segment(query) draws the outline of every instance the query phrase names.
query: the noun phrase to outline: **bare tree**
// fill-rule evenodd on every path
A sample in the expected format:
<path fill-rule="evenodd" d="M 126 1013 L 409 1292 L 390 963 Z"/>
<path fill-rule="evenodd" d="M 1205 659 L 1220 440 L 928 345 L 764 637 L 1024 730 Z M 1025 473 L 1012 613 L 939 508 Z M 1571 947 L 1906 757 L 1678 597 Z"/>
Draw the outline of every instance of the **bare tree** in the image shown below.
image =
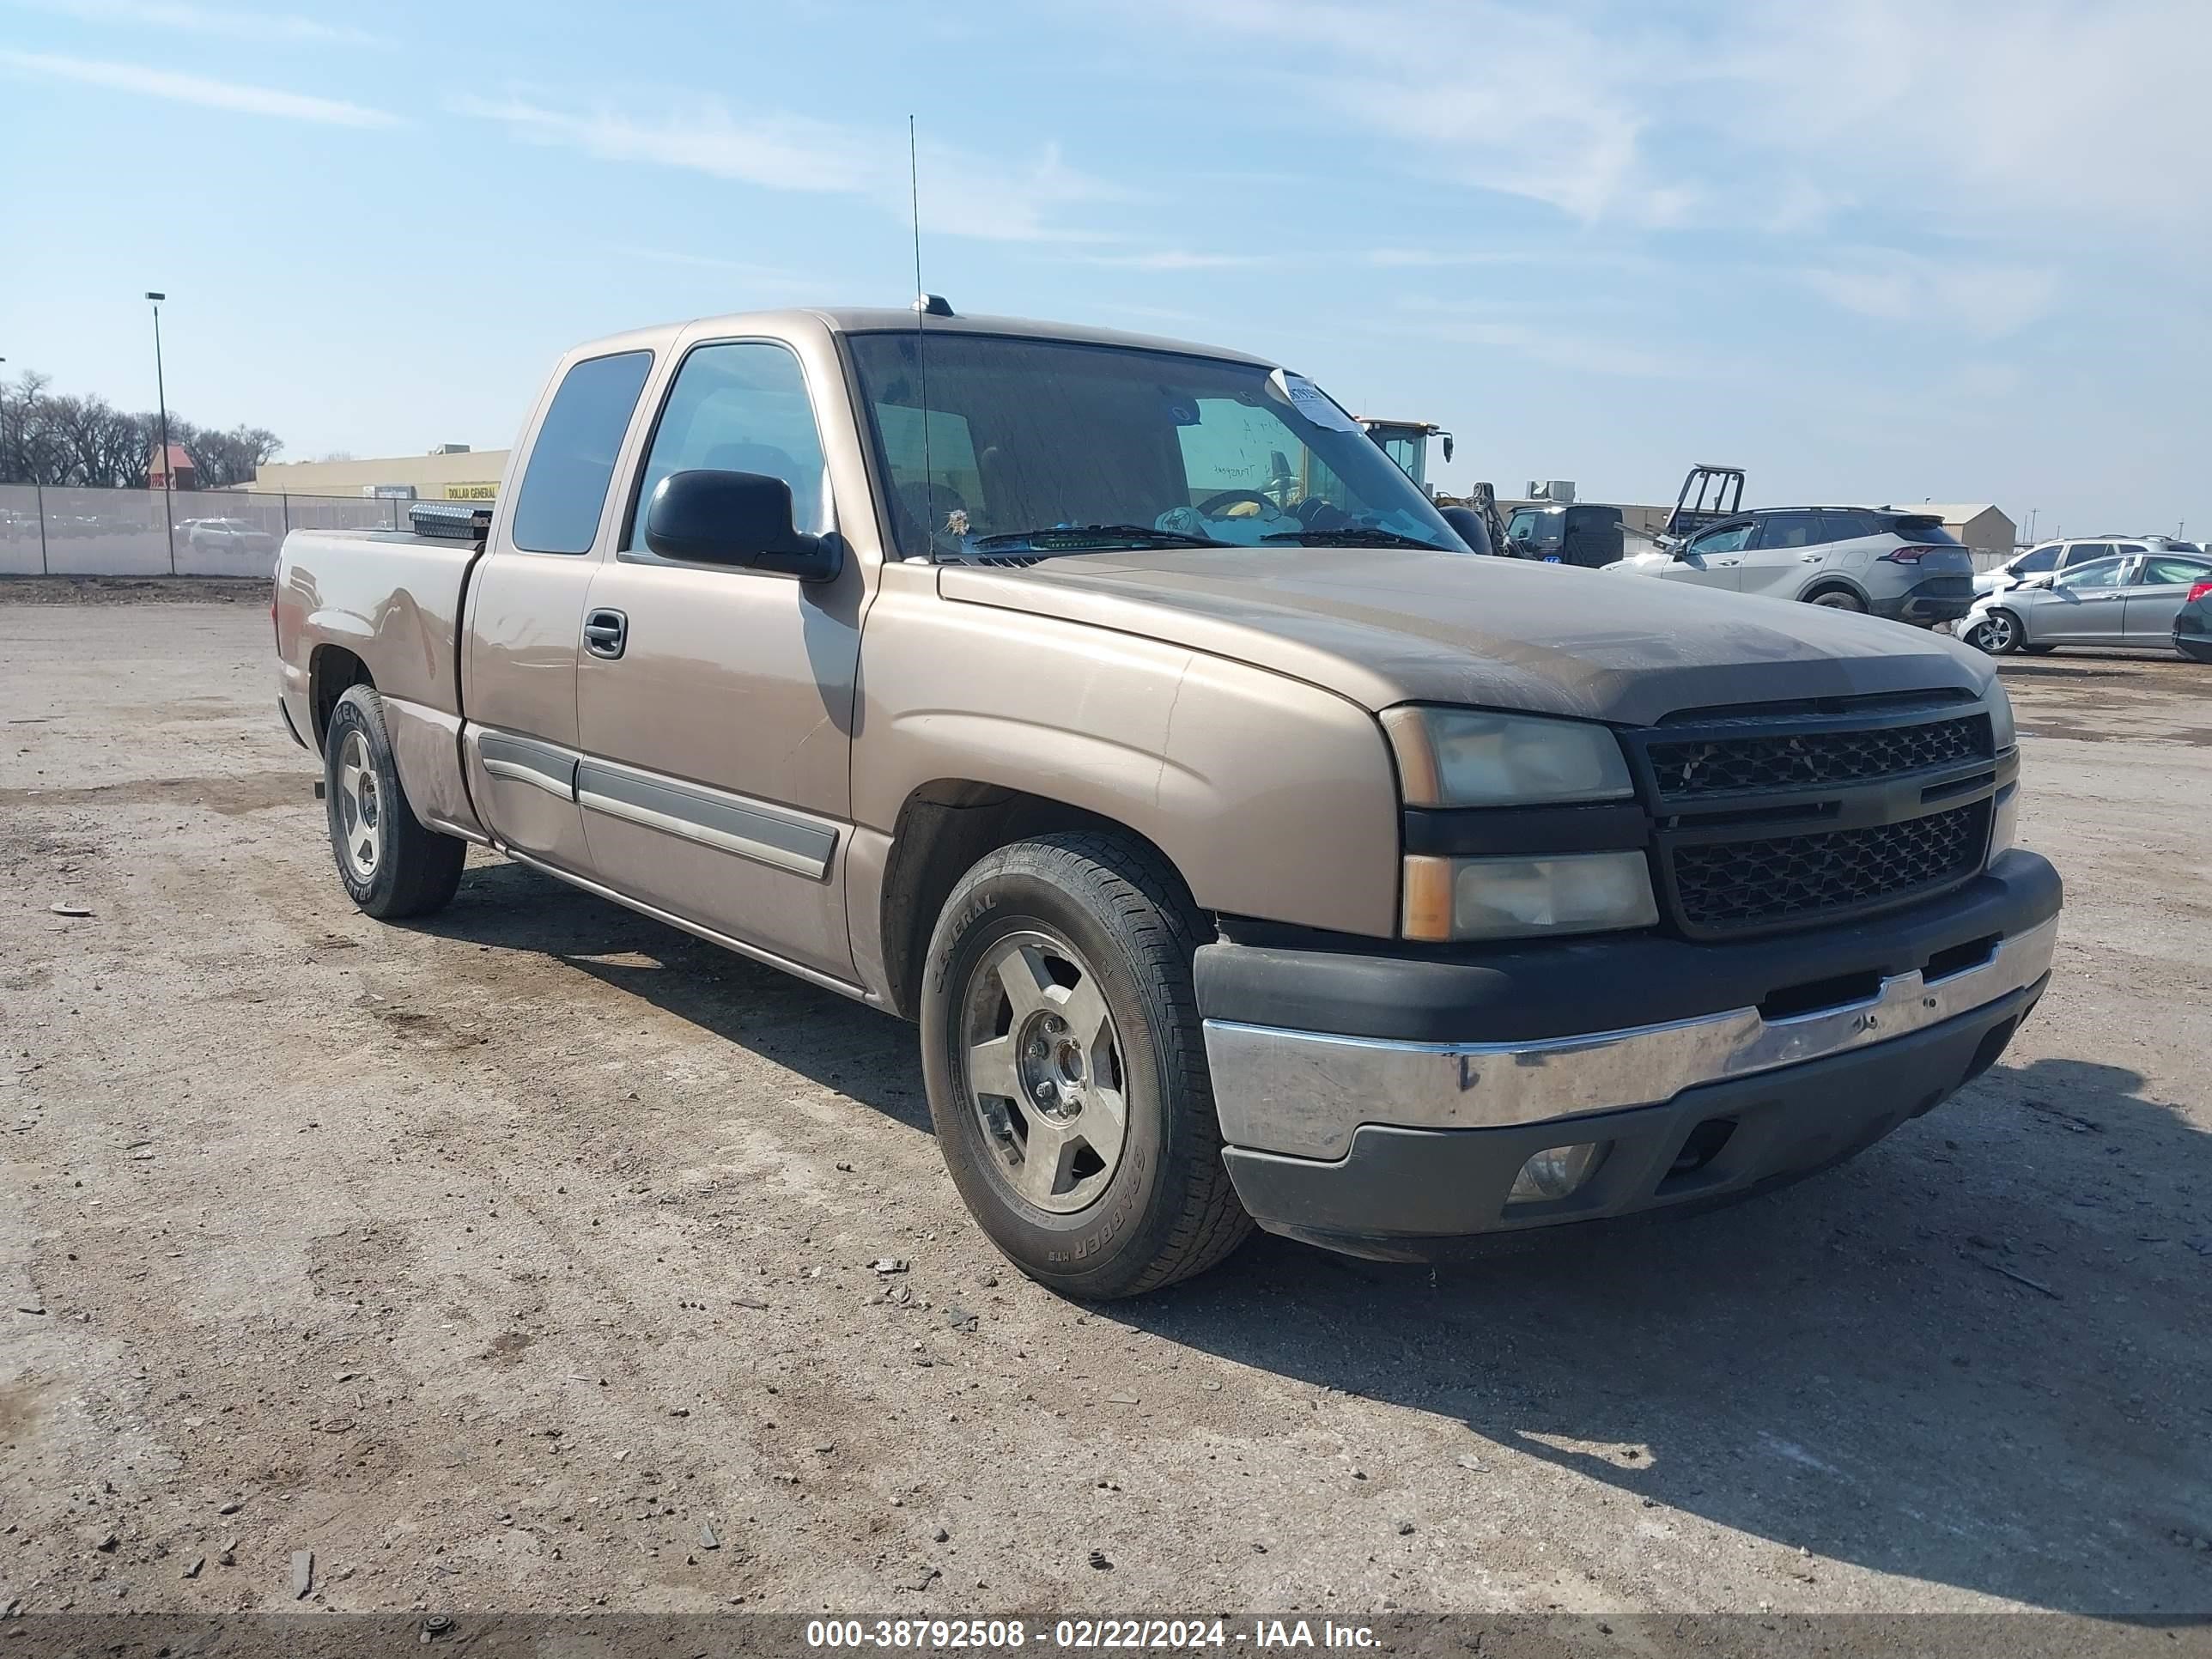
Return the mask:
<path fill-rule="evenodd" d="M 282 449 L 281 441 L 266 429 L 240 426 L 224 431 L 191 427 L 180 437 L 173 417 L 171 423 L 173 441 L 183 443 L 192 460 L 199 488 L 216 489 L 252 481 L 258 467 L 272 459 Z"/>
<path fill-rule="evenodd" d="M 0 483 L 144 489 L 160 440 L 160 423 L 155 414 L 120 411 L 99 396 L 52 395 L 49 376 L 25 372 L 11 387 L 0 381 Z M 218 488 L 244 483 L 282 449 L 281 441 L 266 429 L 242 425 L 226 430 L 202 429 L 173 411 L 168 422 L 170 441 L 185 448 L 202 487 Z"/>

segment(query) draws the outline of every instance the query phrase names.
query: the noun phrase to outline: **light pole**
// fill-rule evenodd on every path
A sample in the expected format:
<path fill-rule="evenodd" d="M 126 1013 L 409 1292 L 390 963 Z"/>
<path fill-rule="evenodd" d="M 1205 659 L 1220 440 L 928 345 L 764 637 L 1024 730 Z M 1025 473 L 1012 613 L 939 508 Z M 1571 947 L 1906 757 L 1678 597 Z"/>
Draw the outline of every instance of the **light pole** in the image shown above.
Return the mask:
<path fill-rule="evenodd" d="M 146 291 L 145 298 L 152 304 L 157 375 L 157 397 L 160 427 L 160 456 L 163 483 L 165 519 L 170 574 L 176 574 L 170 455 L 166 413 L 166 397 L 161 361 L 159 307 L 167 295 L 161 292 Z"/>

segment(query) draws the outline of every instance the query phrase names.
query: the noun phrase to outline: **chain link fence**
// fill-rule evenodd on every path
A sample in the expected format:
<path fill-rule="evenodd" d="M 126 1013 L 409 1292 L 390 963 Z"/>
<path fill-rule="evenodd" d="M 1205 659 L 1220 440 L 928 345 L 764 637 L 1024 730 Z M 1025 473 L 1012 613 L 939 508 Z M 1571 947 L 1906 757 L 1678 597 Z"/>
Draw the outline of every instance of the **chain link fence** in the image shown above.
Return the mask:
<path fill-rule="evenodd" d="M 410 501 L 395 499 L 264 494 L 239 491 L 179 491 L 167 497 L 156 490 L 0 485 L 0 575 L 167 575 L 266 577 L 273 575 L 278 547 L 289 529 L 405 528 Z"/>

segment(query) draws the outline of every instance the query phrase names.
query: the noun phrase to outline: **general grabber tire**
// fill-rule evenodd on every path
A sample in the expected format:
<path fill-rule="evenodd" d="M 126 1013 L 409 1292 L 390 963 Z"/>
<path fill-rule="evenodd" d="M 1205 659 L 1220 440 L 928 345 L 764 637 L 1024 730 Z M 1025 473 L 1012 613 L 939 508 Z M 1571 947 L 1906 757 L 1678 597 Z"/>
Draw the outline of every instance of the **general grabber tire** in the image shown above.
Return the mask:
<path fill-rule="evenodd" d="M 1149 1291 L 1205 1270 L 1228 1256 L 1251 1231 L 1224 1165 L 1191 973 L 1200 927 L 1177 877 L 1155 853 L 1132 837 L 1109 831 L 1070 831 L 1015 844 L 988 854 L 957 883 L 939 914 L 928 951 L 920 1012 L 927 1091 L 940 1151 L 963 1199 L 985 1231 L 1021 1271 L 1064 1295 L 1103 1300 Z"/>
<path fill-rule="evenodd" d="M 451 901 L 458 887 L 466 852 L 465 842 L 425 828 L 415 815 L 399 782 L 379 695 L 370 686 L 357 684 L 343 692 L 331 714 L 325 736 L 325 799 L 330 837 L 337 872 L 349 896 L 362 911 L 378 919 L 396 920 L 437 911 Z"/>

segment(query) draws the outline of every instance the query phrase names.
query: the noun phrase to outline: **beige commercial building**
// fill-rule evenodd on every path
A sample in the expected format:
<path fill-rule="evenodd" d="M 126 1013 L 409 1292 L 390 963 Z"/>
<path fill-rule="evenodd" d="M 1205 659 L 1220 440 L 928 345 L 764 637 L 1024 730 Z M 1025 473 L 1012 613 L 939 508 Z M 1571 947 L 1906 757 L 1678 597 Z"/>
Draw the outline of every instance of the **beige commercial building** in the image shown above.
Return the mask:
<path fill-rule="evenodd" d="M 448 446 L 426 455 L 364 459 L 355 459 L 265 464 L 246 488 L 253 492 L 331 496 L 402 495 L 411 488 L 416 500 L 488 500 L 495 498 L 510 453 L 507 449 L 473 450 Z"/>
<path fill-rule="evenodd" d="M 1936 516 L 1957 540 L 1975 554 L 2009 557 L 2015 549 L 2018 531 L 2013 520 L 1991 503 L 1923 503 L 1897 502 L 1889 504 L 1897 510 Z"/>

